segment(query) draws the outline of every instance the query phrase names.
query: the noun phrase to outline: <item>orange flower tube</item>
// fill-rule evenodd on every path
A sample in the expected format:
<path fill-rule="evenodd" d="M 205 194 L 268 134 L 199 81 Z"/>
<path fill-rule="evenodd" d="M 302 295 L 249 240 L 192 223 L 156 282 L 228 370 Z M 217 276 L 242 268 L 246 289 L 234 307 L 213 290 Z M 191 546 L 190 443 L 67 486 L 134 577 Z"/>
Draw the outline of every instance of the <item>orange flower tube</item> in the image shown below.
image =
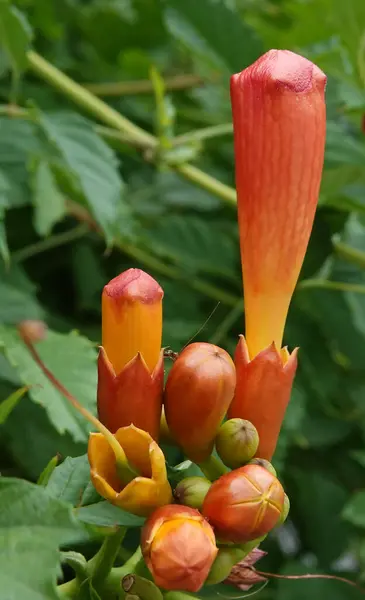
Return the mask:
<path fill-rule="evenodd" d="M 277 348 L 281 347 L 285 323 L 289 305 L 299 274 L 307 247 L 318 199 L 324 156 L 326 118 L 324 96 L 326 77 L 322 71 L 307 59 L 286 50 L 270 50 L 247 69 L 231 77 L 231 94 L 234 134 L 239 227 L 245 303 L 246 337 L 250 358 L 255 356 L 274 341 Z"/>
<path fill-rule="evenodd" d="M 98 362 L 98 412 L 100 420 L 110 431 L 115 432 L 121 427 L 133 424 L 150 433 L 154 439 L 158 439 L 162 402 L 163 374 L 163 357 L 161 349 L 162 331 L 162 306 L 163 290 L 151 276 L 138 269 L 129 269 L 110 281 L 104 288 L 102 296 L 102 346 L 100 350 Z"/>
<path fill-rule="evenodd" d="M 260 441 L 257 456 L 271 460 L 290 394 L 296 367 L 296 352 L 290 356 L 286 349 L 281 348 L 288 308 L 298 279 L 312 228 L 319 192 L 324 154 L 326 118 L 324 96 L 326 77 L 320 69 L 305 58 L 285 50 L 271 50 L 246 69 L 231 78 L 231 94 L 234 134 L 240 244 L 244 288 L 246 340 L 240 339 L 235 358 L 237 381 L 235 397 L 228 414 L 229 418 L 240 417 L 251 421 L 258 430 Z"/>

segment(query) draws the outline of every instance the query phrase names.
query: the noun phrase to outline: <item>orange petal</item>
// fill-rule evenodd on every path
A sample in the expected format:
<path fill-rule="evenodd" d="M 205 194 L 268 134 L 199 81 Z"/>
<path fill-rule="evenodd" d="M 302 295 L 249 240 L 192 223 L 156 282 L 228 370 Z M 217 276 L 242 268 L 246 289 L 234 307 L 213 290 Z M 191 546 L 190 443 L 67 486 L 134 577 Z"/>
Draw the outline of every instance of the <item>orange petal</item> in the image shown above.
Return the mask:
<path fill-rule="evenodd" d="M 319 68 L 305 58 L 285 50 L 270 50 L 247 69 L 231 77 L 231 94 L 235 145 L 236 179 L 241 255 L 244 284 L 246 335 L 249 352 L 252 358 L 273 341 L 280 349 L 289 304 L 300 272 L 312 227 L 319 191 L 323 163 L 326 121 L 324 95 L 326 77 Z"/>
<path fill-rule="evenodd" d="M 150 478 L 152 473 L 150 457 L 150 445 L 153 441 L 150 435 L 146 432 L 132 425 L 120 428 L 114 435 L 124 450 L 128 460 L 134 465 L 141 475 Z"/>
<path fill-rule="evenodd" d="M 117 495 L 121 488 L 121 483 L 116 472 L 115 457 L 113 452 L 104 436 L 100 433 L 91 433 L 89 437 L 88 450 L 88 458 L 90 465 L 92 482 L 95 488 L 101 496 L 112 502 L 116 499 Z"/>

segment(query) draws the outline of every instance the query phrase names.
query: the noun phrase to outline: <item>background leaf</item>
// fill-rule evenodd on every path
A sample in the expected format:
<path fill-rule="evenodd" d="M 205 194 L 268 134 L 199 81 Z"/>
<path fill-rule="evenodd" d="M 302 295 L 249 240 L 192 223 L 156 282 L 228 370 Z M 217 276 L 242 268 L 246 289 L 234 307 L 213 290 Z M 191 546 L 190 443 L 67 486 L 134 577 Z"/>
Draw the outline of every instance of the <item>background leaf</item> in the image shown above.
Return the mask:
<path fill-rule="evenodd" d="M 31 600 L 50 600 L 59 598 L 56 589 L 56 579 L 60 572 L 60 557 L 58 549 L 60 544 L 70 542 L 76 535 L 77 523 L 70 510 L 70 506 L 49 497 L 43 487 L 37 486 L 22 480 L 2 478 L 0 480 L 0 547 L 2 558 L 0 573 L 0 582 L 2 593 L 8 600 L 16 600 L 20 597 L 25 597 Z"/>
<path fill-rule="evenodd" d="M 32 400 L 44 407 L 50 420 L 57 431 L 61 433 L 68 431 L 77 442 L 86 440 L 90 428 L 88 423 L 50 382 L 36 363 L 15 329 L 3 328 L 0 334 L 0 339 L 9 362 L 14 366 L 24 384 L 30 386 L 29 393 Z M 42 359 L 53 374 L 82 404 L 91 410 L 95 407 L 96 373 L 96 353 L 92 343 L 75 332 L 65 335 L 49 331 L 46 339 L 36 346 Z"/>

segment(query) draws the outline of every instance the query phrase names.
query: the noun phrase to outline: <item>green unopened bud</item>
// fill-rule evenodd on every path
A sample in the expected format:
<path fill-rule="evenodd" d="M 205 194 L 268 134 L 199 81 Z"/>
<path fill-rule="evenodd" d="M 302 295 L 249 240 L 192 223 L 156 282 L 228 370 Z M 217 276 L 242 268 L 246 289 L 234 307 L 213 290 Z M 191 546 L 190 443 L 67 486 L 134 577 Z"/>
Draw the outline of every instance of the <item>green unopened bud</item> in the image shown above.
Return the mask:
<path fill-rule="evenodd" d="M 260 458 L 255 458 L 251 460 L 250 459 L 249 464 L 255 464 L 261 466 L 267 470 L 273 475 L 277 478 L 277 473 L 275 468 L 274 467 L 268 460 Z"/>
<path fill-rule="evenodd" d="M 206 495 L 212 483 L 207 479 L 203 477 L 194 476 L 192 477 L 188 477 L 180 481 L 174 492 L 174 496 L 177 502 L 192 508 L 200 509 L 202 506 Z"/>
<path fill-rule="evenodd" d="M 284 503 L 280 518 L 279 519 L 277 526 L 279 526 L 283 524 L 286 520 L 288 516 L 290 509 L 290 502 L 289 498 L 286 493 L 284 497 Z"/>
<path fill-rule="evenodd" d="M 262 537 L 237 546 L 228 546 L 219 548 L 218 554 L 212 566 L 205 584 L 208 585 L 214 585 L 223 581 L 228 577 L 234 565 L 235 565 L 246 557 L 253 549 L 257 547 L 263 538 Z"/>
<path fill-rule="evenodd" d="M 223 462 L 228 466 L 233 469 L 239 468 L 251 460 L 256 453 L 259 443 L 259 438 L 257 430 L 251 422 L 240 418 L 235 418 L 229 420 L 222 424 L 216 437 L 216 450 Z"/>

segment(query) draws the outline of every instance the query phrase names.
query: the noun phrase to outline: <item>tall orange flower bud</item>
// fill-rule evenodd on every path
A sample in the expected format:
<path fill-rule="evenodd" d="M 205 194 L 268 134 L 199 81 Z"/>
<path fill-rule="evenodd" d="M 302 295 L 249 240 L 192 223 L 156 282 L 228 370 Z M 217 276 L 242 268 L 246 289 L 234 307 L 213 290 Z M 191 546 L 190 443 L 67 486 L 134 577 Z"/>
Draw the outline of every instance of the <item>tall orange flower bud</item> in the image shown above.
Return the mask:
<path fill-rule="evenodd" d="M 271 50 L 242 72 L 231 77 L 231 93 L 234 133 L 240 243 L 244 287 L 247 348 L 241 339 L 235 361 L 238 374 L 236 397 L 229 413 L 230 418 L 241 417 L 250 420 L 258 430 L 260 438 L 259 456 L 270 459 L 276 445 L 277 437 L 289 397 L 297 359 L 285 350 L 280 352 L 287 313 L 307 247 L 316 208 L 323 164 L 326 120 L 324 96 L 326 77 L 318 67 L 306 59 L 289 51 Z"/>
<path fill-rule="evenodd" d="M 324 155 L 326 117 L 324 95 L 326 76 L 318 67 L 306 59 L 289 51 L 270 50 L 247 69 L 231 77 L 231 93 L 234 133 L 239 226 L 246 313 L 246 339 L 251 359 L 273 342 L 280 348 L 289 304 L 299 275 L 311 231 L 318 198 Z"/>
<path fill-rule="evenodd" d="M 144 558 L 156 584 L 166 590 L 174 590 L 196 592 L 202 587 L 218 552 L 212 528 L 197 510 L 188 507 L 175 505 L 168 505 L 156 510 L 149 518 L 142 529 L 141 546 Z"/>
<path fill-rule="evenodd" d="M 166 420 L 173 437 L 191 460 L 199 463 L 207 460 L 213 449 L 215 436 L 223 418 L 233 397 L 236 379 L 234 363 L 226 351 L 212 344 L 199 342 L 188 345 L 179 355 L 170 372 L 166 384 L 164 402 Z"/>
<path fill-rule="evenodd" d="M 162 328 L 162 306 L 163 290 L 151 276 L 138 269 L 129 269 L 110 281 L 104 288 L 102 296 L 102 342 L 98 362 L 98 408 L 99 418 L 110 431 L 114 432 L 122 426 L 126 426 L 132 423 L 138 427 L 147 431 L 156 439 L 158 438 L 162 399 L 163 375 L 163 358 L 161 350 Z"/>
<path fill-rule="evenodd" d="M 222 476 L 212 484 L 204 500 L 202 512 L 212 526 L 218 538 L 223 541 L 242 543 L 250 541 L 267 534 L 279 521 L 283 509 L 285 496 L 283 488 L 278 479 L 263 467 L 256 465 L 247 465 Z"/>

